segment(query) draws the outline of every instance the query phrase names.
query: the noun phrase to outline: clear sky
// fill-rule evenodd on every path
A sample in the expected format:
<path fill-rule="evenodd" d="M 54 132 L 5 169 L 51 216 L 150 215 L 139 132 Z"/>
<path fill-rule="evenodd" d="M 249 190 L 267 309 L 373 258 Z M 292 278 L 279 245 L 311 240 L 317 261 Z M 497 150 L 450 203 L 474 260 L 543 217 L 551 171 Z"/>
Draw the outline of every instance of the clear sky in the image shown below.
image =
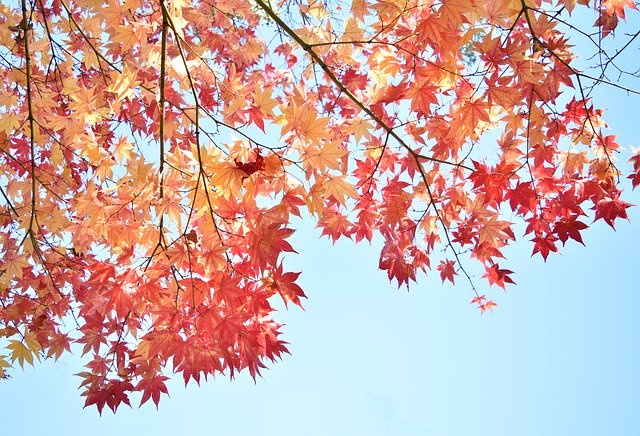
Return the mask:
<path fill-rule="evenodd" d="M 83 402 L 77 389 L 80 379 L 72 374 L 82 370 L 79 356 L 64 356 L 57 362 L 12 371 L 13 379 L 0 383 L 1 435 L 176 435 L 220 435 L 305 436 L 326 435 L 517 436 L 594 435 L 637 436 L 640 432 L 640 296 L 639 273 L 640 208 L 632 208 L 629 222 L 619 222 L 615 233 L 601 220 L 583 235 L 587 247 L 570 243 L 560 255 L 552 254 L 546 264 L 538 257 L 530 258 L 531 247 L 524 238 L 509 253 L 503 267 L 515 270 L 516 285 L 493 293 L 500 308 L 482 316 L 468 303 L 472 296 L 462 279 L 459 286 L 441 285 L 436 273 L 422 279 L 407 292 L 389 284 L 385 274 L 377 269 L 379 246 L 358 245 L 343 240 L 334 246 L 306 221 L 291 242 L 300 254 L 286 257 L 286 266 L 302 273 L 299 281 L 308 296 L 304 311 L 296 308 L 278 313 L 292 354 L 263 372 L 255 384 L 247 373 L 232 381 L 220 378 L 184 389 L 179 376 L 169 384 L 170 397 L 163 396 L 158 412 L 150 402 L 140 409 L 122 406 L 115 416 L 106 408 L 101 418 L 94 407 L 82 410 Z M 599 103 L 608 108 L 607 119 L 623 146 L 640 146 L 635 112 L 640 99 L 625 96 L 622 92 L 602 88 Z M 640 190 L 627 192 L 626 201 L 640 205 Z"/>

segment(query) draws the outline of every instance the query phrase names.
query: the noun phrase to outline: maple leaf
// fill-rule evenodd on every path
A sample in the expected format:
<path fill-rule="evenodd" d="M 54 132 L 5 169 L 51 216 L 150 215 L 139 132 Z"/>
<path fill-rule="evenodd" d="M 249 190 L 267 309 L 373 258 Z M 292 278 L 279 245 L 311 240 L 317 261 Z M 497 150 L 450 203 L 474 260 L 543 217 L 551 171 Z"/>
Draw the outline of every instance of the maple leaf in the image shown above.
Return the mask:
<path fill-rule="evenodd" d="M 476 295 L 469 304 L 475 304 L 480 311 L 481 315 L 488 310 L 493 311 L 493 308 L 499 306 L 492 300 L 487 300 L 486 295 Z"/>
<path fill-rule="evenodd" d="M 455 268 L 455 261 L 451 260 L 442 260 L 436 269 L 440 272 L 440 276 L 443 283 L 448 280 L 453 284 L 455 284 L 454 276 L 457 275 Z"/>
<path fill-rule="evenodd" d="M 226 196 L 231 196 L 238 192 L 241 186 L 243 178 L 244 178 L 249 174 L 241 168 L 242 163 L 238 164 L 238 163 L 233 164 L 226 162 L 219 162 L 210 165 L 209 167 L 212 172 L 211 184 L 221 191 Z M 251 165 L 249 162 L 247 170 L 256 172 L 258 169 L 258 164 Z"/>
<path fill-rule="evenodd" d="M 0 379 L 5 379 L 9 377 L 6 371 L 7 368 L 11 368 L 13 366 L 6 360 L 8 356 L 0 355 Z"/>
<path fill-rule="evenodd" d="M 260 154 L 258 150 L 256 152 L 255 161 L 245 162 L 244 163 L 237 160 L 235 162 L 237 168 L 242 171 L 248 176 L 250 176 L 257 171 L 264 170 L 265 166 L 264 162 L 264 158 Z"/>
<path fill-rule="evenodd" d="M 12 113 L 9 113 L 0 115 L 0 132 L 4 132 L 10 134 L 16 130 L 17 130 L 21 123 L 20 117 L 16 114 Z"/>
<path fill-rule="evenodd" d="M 157 408 L 159 403 L 161 394 L 168 394 L 167 388 L 164 382 L 169 379 L 167 376 L 155 375 L 148 378 L 143 378 L 135 387 L 136 390 L 144 392 L 140 402 L 140 406 L 150 399 L 153 401 Z"/>
<path fill-rule="evenodd" d="M 466 101 L 458 110 L 456 120 L 459 121 L 462 127 L 470 136 L 475 135 L 476 131 L 480 126 L 480 122 L 489 122 L 488 108 L 488 104 L 480 99 Z"/>
<path fill-rule="evenodd" d="M 272 98 L 272 90 L 268 88 L 264 90 L 260 87 L 256 87 L 253 98 L 253 106 L 255 110 L 250 110 L 250 118 L 263 132 L 265 131 L 264 118 L 269 119 L 273 117 L 274 113 L 273 109 L 278 105 L 278 101 Z"/>
<path fill-rule="evenodd" d="M 307 105 L 299 105 L 292 103 L 287 107 L 282 109 L 282 114 L 279 121 L 283 124 L 281 135 L 291 132 L 295 134 L 298 138 L 304 141 L 309 141 L 314 144 L 318 144 L 324 139 L 328 137 L 327 132 L 328 118 L 322 117 L 318 118 L 317 113 Z"/>
<path fill-rule="evenodd" d="M 514 272 L 507 269 L 500 269 L 498 264 L 493 264 L 485 267 L 485 273 L 482 278 L 487 278 L 491 286 L 495 284 L 500 287 L 504 290 L 507 283 L 515 284 L 515 282 L 508 276 Z"/>
<path fill-rule="evenodd" d="M 280 253 L 285 252 L 296 252 L 286 239 L 294 233 L 294 230 L 284 227 L 279 223 L 273 223 L 265 225 L 259 225 L 256 229 L 250 236 L 250 250 L 251 258 L 257 265 L 265 267 L 269 265 L 276 265 Z"/>
<path fill-rule="evenodd" d="M 344 204 L 347 197 L 358 198 L 358 195 L 352 184 L 348 182 L 341 176 L 331 176 L 324 179 L 322 186 L 325 190 L 325 195 L 328 197 L 332 197 L 341 204 Z"/>
<path fill-rule="evenodd" d="M 323 210 L 322 215 L 317 226 L 322 228 L 322 236 L 329 236 L 334 243 L 341 237 L 350 237 L 352 232 L 351 230 L 352 225 L 344 215 L 338 210 L 336 206 L 331 206 Z"/>
<path fill-rule="evenodd" d="M 47 351 L 47 357 L 53 357 L 57 361 L 61 357 L 63 353 L 71 351 L 71 342 L 69 338 L 65 335 L 61 334 L 55 334 L 49 342 L 49 347 Z"/>
<path fill-rule="evenodd" d="M 463 0 L 444 0 L 439 10 L 440 16 L 444 21 L 456 26 L 462 25 L 463 23 L 467 21 L 465 14 L 472 11 L 475 8 L 471 2 Z"/>
<path fill-rule="evenodd" d="M 613 32 L 617 26 L 619 21 L 618 19 L 618 15 L 615 14 L 601 13 L 598 18 L 593 25 L 601 27 L 601 33 L 603 38 L 604 38 Z"/>
<path fill-rule="evenodd" d="M 387 240 L 381 251 L 379 262 L 379 269 L 386 270 L 390 280 L 397 280 L 398 288 L 405 284 L 408 288 L 409 280 L 416 281 L 416 266 L 411 258 L 411 252 L 406 247 L 402 247 Z"/>
<path fill-rule="evenodd" d="M 584 245 L 580 231 L 588 228 L 588 225 L 579 221 L 576 218 L 571 220 L 561 221 L 557 222 L 554 226 L 554 232 L 562 242 L 563 246 L 569 238 L 573 239 L 580 243 Z"/>
<path fill-rule="evenodd" d="M 633 173 L 627 177 L 632 181 L 632 185 L 634 189 L 640 185 L 640 149 L 634 150 L 635 154 L 628 160 L 633 164 Z"/>
<path fill-rule="evenodd" d="M 544 260 L 546 260 L 550 252 L 557 252 L 558 250 L 556 243 L 558 237 L 552 233 L 548 233 L 544 235 L 538 234 L 531 240 L 534 242 L 534 246 L 532 255 L 539 253 L 541 254 Z"/>
<path fill-rule="evenodd" d="M 299 298 L 307 298 L 301 287 L 297 284 L 295 282 L 301 274 L 298 272 L 283 272 L 282 264 L 279 264 L 277 268 L 273 271 L 273 275 L 271 278 L 272 285 L 276 288 L 286 306 L 291 302 L 301 307 L 303 307 Z"/>
<path fill-rule="evenodd" d="M 610 15 L 617 15 L 620 19 L 625 19 L 625 8 L 636 9 L 638 8 L 633 0 L 602 0 L 602 6 L 604 6 L 606 13 Z"/>
<path fill-rule="evenodd" d="M 322 145 L 314 149 L 311 148 L 307 149 L 305 159 L 305 165 L 309 166 L 314 171 L 325 172 L 330 169 L 340 170 L 345 161 L 344 159 L 347 153 L 340 141 L 333 141 L 331 142 L 326 142 Z"/>
<path fill-rule="evenodd" d="M 598 201 L 594 208 L 596 212 L 594 221 L 602 219 L 610 226 L 615 229 L 615 220 L 619 218 L 628 219 L 626 210 L 633 205 L 620 199 L 619 194 L 613 197 L 606 197 Z"/>
<path fill-rule="evenodd" d="M 506 193 L 505 198 L 509 200 L 509 204 L 512 210 L 517 212 L 522 215 L 524 215 L 536 208 L 537 204 L 536 194 L 532 182 L 523 182 L 525 183 L 518 182 L 514 188 Z"/>
<path fill-rule="evenodd" d="M 17 361 L 20 366 L 23 367 L 25 362 L 33 366 L 34 356 L 39 360 L 39 352 L 41 347 L 34 332 L 27 332 L 24 336 L 24 340 L 10 340 L 6 348 L 12 351 L 11 358 L 12 363 Z"/>
<path fill-rule="evenodd" d="M 485 303 L 479 305 L 478 307 L 482 314 L 486 311 L 488 310 L 493 311 L 493 308 L 499 306 L 492 300 L 490 300 Z"/>
<path fill-rule="evenodd" d="M 480 305 L 484 304 L 484 303 L 486 299 L 486 295 L 477 295 L 477 296 L 473 298 L 469 304 L 476 304 L 480 306 Z"/>

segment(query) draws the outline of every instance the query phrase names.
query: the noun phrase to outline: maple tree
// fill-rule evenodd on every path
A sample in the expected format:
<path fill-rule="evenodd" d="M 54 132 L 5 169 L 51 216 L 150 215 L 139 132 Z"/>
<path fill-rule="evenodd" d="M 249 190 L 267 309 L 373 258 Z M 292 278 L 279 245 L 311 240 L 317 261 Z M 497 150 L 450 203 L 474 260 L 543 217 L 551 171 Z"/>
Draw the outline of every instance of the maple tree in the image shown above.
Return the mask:
<path fill-rule="evenodd" d="M 88 364 L 79 373 L 85 404 L 115 410 L 136 392 L 157 405 L 170 373 L 180 373 L 186 382 L 247 369 L 254 378 L 265 365 L 288 351 L 273 315 L 273 296 L 298 306 L 306 295 L 296 282 L 300 273 L 286 270 L 283 255 L 293 251 L 291 217 L 314 219 L 328 239 L 382 240 L 379 268 L 400 286 L 408 286 L 420 273 L 435 269 L 441 278 L 469 290 L 471 302 L 483 312 L 497 306 L 475 282 L 476 277 L 502 289 L 515 280 L 503 261 L 503 251 L 521 231 L 544 260 L 571 239 L 581 244 L 589 213 L 613 227 L 631 205 L 621 197 L 620 179 L 627 175 L 634 188 L 640 184 L 640 152 L 632 150 L 628 175 L 616 167 L 616 154 L 622 149 L 608 129 L 590 93 L 597 83 L 638 94 L 617 79 L 637 76 L 618 67 L 615 60 L 640 34 L 615 35 L 620 24 L 638 9 L 632 0 L 404 0 L 400 1 L 212 0 L 23 0 L 1 5 L 0 28 L 0 335 L 5 352 L 0 354 L 0 378 L 12 366 L 60 356 L 78 343 Z M 593 77 L 581 69 L 567 34 L 580 34 L 599 54 L 601 73 Z M 570 22 L 580 9 L 596 18 L 591 31 L 582 31 Z M 623 40 L 620 50 L 605 50 L 605 42 Z M 605 69 L 616 69 L 616 80 L 609 80 Z"/>

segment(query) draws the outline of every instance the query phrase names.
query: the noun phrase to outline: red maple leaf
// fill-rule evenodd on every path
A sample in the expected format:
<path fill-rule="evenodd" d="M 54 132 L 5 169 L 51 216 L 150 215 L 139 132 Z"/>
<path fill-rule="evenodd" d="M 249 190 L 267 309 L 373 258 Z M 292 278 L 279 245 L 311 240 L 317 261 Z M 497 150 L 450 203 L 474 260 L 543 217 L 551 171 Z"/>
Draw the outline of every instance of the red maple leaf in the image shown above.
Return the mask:
<path fill-rule="evenodd" d="M 509 204 L 512 210 L 523 215 L 530 211 L 535 210 L 537 203 L 537 196 L 533 187 L 533 182 L 526 182 L 522 183 L 518 182 L 515 188 L 507 191 L 504 198 L 509 200 Z"/>
<path fill-rule="evenodd" d="M 136 390 L 144 392 L 140 404 L 141 405 L 143 404 L 151 398 L 156 406 L 157 409 L 159 402 L 161 394 L 163 393 L 168 395 L 168 391 L 166 386 L 164 382 L 169 378 L 161 375 L 156 375 L 149 378 L 144 378 L 140 380 L 136 387 Z"/>
<path fill-rule="evenodd" d="M 280 264 L 274 271 L 272 276 L 273 284 L 282 298 L 286 308 L 289 301 L 301 307 L 300 298 L 307 298 L 301 287 L 297 284 L 295 282 L 301 274 L 300 272 L 289 272 L 283 273 L 282 264 Z"/>
<path fill-rule="evenodd" d="M 486 299 L 486 295 L 477 295 L 477 296 L 473 298 L 469 304 L 473 304 L 482 305 Z"/>
<path fill-rule="evenodd" d="M 264 267 L 277 264 L 278 256 L 283 252 L 296 252 L 291 245 L 286 239 L 294 233 L 294 230 L 284 227 L 279 222 L 266 225 L 258 225 L 253 233 L 250 241 L 249 252 L 253 261 L 259 267 Z"/>
<path fill-rule="evenodd" d="M 405 252 L 392 242 L 387 242 L 381 252 L 379 262 L 379 268 L 382 270 L 386 270 L 390 281 L 396 278 L 399 288 L 403 284 L 408 285 L 409 280 L 416 281 L 415 267 L 412 264 L 405 256 Z"/>
<path fill-rule="evenodd" d="M 582 222 L 578 221 L 575 218 L 571 220 L 565 220 L 557 222 L 554 226 L 554 230 L 553 231 L 564 245 L 569 238 L 573 239 L 580 243 L 584 245 L 580 231 L 588 228 L 588 225 Z"/>
<path fill-rule="evenodd" d="M 492 311 L 493 308 L 499 306 L 492 300 L 490 300 L 485 303 L 478 306 L 482 315 L 485 311 L 489 310 Z"/>
<path fill-rule="evenodd" d="M 507 269 L 500 269 L 497 263 L 489 266 L 485 266 L 486 273 L 482 277 L 488 279 L 490 286 L 495 284 L 505 290 L 505 284 L 508 283 L 515 284 L 515 282 L 508 276 L 514 272 Z"/>
<path fill-rule="evenodd" d="M 614 221 L 618 218 L 628 219 L 626 209 L 632 206 L 632 204 L 624 201 L 619 198 L 619 192 L 612 197 L 606 197 L 597 202 L 596 206 L 594 207 L 596 211 L 594 221 L 602 219 L 613 228 L 615 229 Z"/>
<path fill-rule="evenodd" d="M 640 185 L 640 148 L 635 153 L 628 161 L 633 164 L 633 172 L 628 177 L 632 182 L 633 189 Z"/>
<path fill-rule="evenodd" d="M 558 239 L 556 235 L 552 233 L 546 233 L 543 237 L 542 233 L 538 233 L 531 241 L 534 242 L 534 246 L 532 256 L 536 254 L 536 253 L 540 253 L 545 260 L 546 260 L 550 252 L 557 252 L 558 249 L 555 243 Z"/>
<path fill-rule="evenodd" d="M 265 168 L 264 159 L 260 154 L 259 150 L 256 150 L 256 154 L 255 161 L 251 161 L 249 162 L 243 163 L 237 160 L 235 160 L 236 167 L 246 173 L 248 177 L 257 171 L 263 170 Z"/>
<path fill-rule="evenodd" d="M 455 284 L 454 280 L 454 276 L 457 275 L 455 268 L 455 260 L 442 260 L 436 269 L 440 272 L 440 276 L 443 284 L 445 280 L 449 280 L 453 284 Z"/>

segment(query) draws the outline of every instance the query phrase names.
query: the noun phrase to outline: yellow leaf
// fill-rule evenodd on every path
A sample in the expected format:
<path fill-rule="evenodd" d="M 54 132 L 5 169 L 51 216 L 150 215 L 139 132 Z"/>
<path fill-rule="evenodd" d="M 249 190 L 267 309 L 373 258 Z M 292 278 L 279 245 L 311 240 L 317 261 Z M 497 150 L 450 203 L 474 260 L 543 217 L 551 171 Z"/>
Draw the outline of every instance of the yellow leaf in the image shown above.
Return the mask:
<path fill-rule="evenodd" d="M 274 107 L 276 107 L 278 103 L 275 99 L 272 98 L 272 92 L 270 88 L 263 90 L 259 87 L 257 87 L 254 93 L 254 105 L 261 110 L 264 114 L 268 116 L 272 116 Z"/>
<path fill-rule="evenodd" d="M 112 41 L 115 43 L 119 43 L 122 47 L 122 51 L 126 52 L 129 50 L 138 42 L 138 38 L 136 34 L 134 26 L 121 25 L 117 25 L 117 32 L 113 34 Z"/>
<path fill-rule="evenodd" d="M 20 127 L 20 120 L 19 116 L 13 113 L 8 113 L 0 117 L 0 132 L 6 132 L 9 136 L 16 130 Z"/>
<path fill-rule="evenodd" d="M 3 268 L 6 276 L 10 278 L 21 279 L 22 277 L 22 269 L 29 266 L 29 264 L 23 255 L 13 252 L 15 253 L 6 254 L 5 256 Z"/>
<path fill-rule="evenodd" d="M 95 88 L 79 88 L 75 93 L 71 95 L 72 100 L 69 104 L 69 109 L 75 112 L 75 115 L 80 118 L 84 122 L 90 124 L 94 124 L 106 117 L 109 110 L 102 105 L 99 97 L 95 95 Z"/>
<path fill-rule="evenodd" d="M 32 332 L 27 332 L 24 337 L 24 340 L 30 350 L 37 355 L 41 349 L 41 345 L 38 342 L 36 333 Z"/>
<path fill-rule="evenodd" d="M 5 368 L 11 368 L 12 366 L 6 359 L 7 356 L 3 355 L 0 355 L 0 379 L 4 379 L 8 377 L 5 371 Z"/>
<path fill-rule="evenodd" d="M 3 106 L 7 108 L 7 109 L 11 107 L 16 106 L 18 102 L 18 96 L 12 92 L 8 92 L 10 91 L 5 89 L 1 92 L 0 93 L 0 106 Z"/>
<path fill-rule="evenodd" d="M 116 161 L 117 162 L 121 163 L 131 158 L 131 150 L 133 149 L 133 145 L 128 141 L 126 137 L 121 136 L 115 146 L 115 149 L 113 154 Z"/>
<path fill-rule="evenodd" d="M 565 175 L 570 176 L 574 176 L 577 172 L 578 174 L 582 173 L 584 167 L 589 161 L 587 157 L 586 152 L 578 152 L 568 151 L 566 152 L 560 152 L 559 159 L 563 168 Z"/>
<path fill-rule="evenodd" d="M 38 353 L 41 348 L 34 332 L 28 332 L 24 338 L 24 343 L 18 340 L 11 340 L 6 348 L 12 350 L 11 359 L 12 363 L 17 360 L 19 365 L 23 368 L 25 361 L 33 367 L 33 361 L 34 355 L 39 359 Z"/>
<path fill-rule="evenodd" d="M 486 242 L 493 246 L 500 247 L 505 245 L 504 241 L 512 239 L 509 233 L 511 222 L 500 220 L 494 217 L 484 222 L 479 232 L 479 244 Z"/>
<path fill-rule="evenodd" d="M 212 173 L 210 181 L 213 186 L 217 188 L 217 191 L 222 193 L 223 196 L 228 197 L 237 193 L 238 193 L 242 185 L 242 178 L 247 176 L 245 172 L 237 168 L 234 164 L 227 162 L 217 162 L 207 166 L 207 169 Z"/>
<path fill-rule="evenodd" d="M 126 69 L 121 73 L 117 72 L 113 72 L 111 75 L 113 81 L 109 87 L 107 88 L 107 92 L 115 93 L 117 96 L 117 100 L 119 101 L 132 95 L 133 93 L 133 87 L 136 75 L 136 72 Z"/>
<path fill-rule="evenodd" d="M 340 170 L 347 152 L 342 146 L 341 142 L 335 141 L 326 143 L 321 147 L 314 147 L 310 150 L 307 150 L 305 157 L 305 166 L 309 167 L 313 170 L 324 172 L 328 169 Z"/>
<path fill-rule="evenodd" d="M 373 125 L 368 121 L 362 118 L 354 119 L 348 129 L 349 133 L 352 133 L 357 141 L 359 141 L 363 138 L 368 139 L 370 138 L 370 133 L 373 129 Z"/>
<path fill-rule="evenodd" d="M 55 167 L 59 167 L 63 165 L 64 159 L 63 153 L 59 143 L 55 142 L 51 145 L 50 163 Z"/>
<path fill-rule="evenodd" d="M 289 106 L 283 108 L 283 114 L 279 117 L 279 121 L 283 123 L 283 127 L 281 131 L 281 135 L 291 132 L 295 134 L 301 141 L 309 141 L 312 143 L 318 143 L 328 136 L 328 117 L 317 118 L 317 114 L 314 109 L 306 105 L 298 106 L 292 101 Z"/>
<path fill-rule="evenodd" d="M 318 217 L 320 216 L 324 209 L 324 203 L 323 188 L 321 183 L 315 183 L 311 188 L 308 195 L 305 197 L 305 201 L 310 214 L 314 215 Z"/>
<path fill-rule="evenodd" d="M 227 105 L 224 108 L 224 121 L 227 123 L 232 124 L 238 120 L 238 114 L 242 112 L 245 108 L 247 104 L 247 99 L 242 95 L 233 95 L 229 100 Z"/>
<path fill-rule="evenodd" d="M 475 11 L 475 3 L 468 0 L 443 0 L 442 5 L 439 10 L 441 19 L 447 24 L 452 24 L 455 26 L 460 26 L 465 21 L 468 15 Z"/>
<path fill-rule="evenodd" d="M 133 362 L 138 363 L 144 363 L 148 359 L 150 351 L 150 347 L 151 343 L 146 340 L 141 340 L 136 350 L 135 355 L 132 359 Z"/>
<path fill-rule="evenodd" d="M 488 0 L 487 2 L 480 5 L 480 7 L 485 9 L 485 14 L 492 22 L 496 22 L 502 24 L 508 23 L 512 19 L 516 17 L 522 8 L 522 5 L 519 0 Z M 574 6 L 575 4 L 575 0 L 573 0 Z M 569 12 L 571 12 L 572 6 Z"/>
<path fill-rule="evenodd" d="M 335 200 L 344 205 L 346 197 L 349 197 L 357 199 L 359 197 L 353 185 L 347 182 L 343 176 L 338 176 L 336 177 L 330 177 L 323 182 L 323 186 L 325 190 L 326 197 L 333 196 Z"/>

